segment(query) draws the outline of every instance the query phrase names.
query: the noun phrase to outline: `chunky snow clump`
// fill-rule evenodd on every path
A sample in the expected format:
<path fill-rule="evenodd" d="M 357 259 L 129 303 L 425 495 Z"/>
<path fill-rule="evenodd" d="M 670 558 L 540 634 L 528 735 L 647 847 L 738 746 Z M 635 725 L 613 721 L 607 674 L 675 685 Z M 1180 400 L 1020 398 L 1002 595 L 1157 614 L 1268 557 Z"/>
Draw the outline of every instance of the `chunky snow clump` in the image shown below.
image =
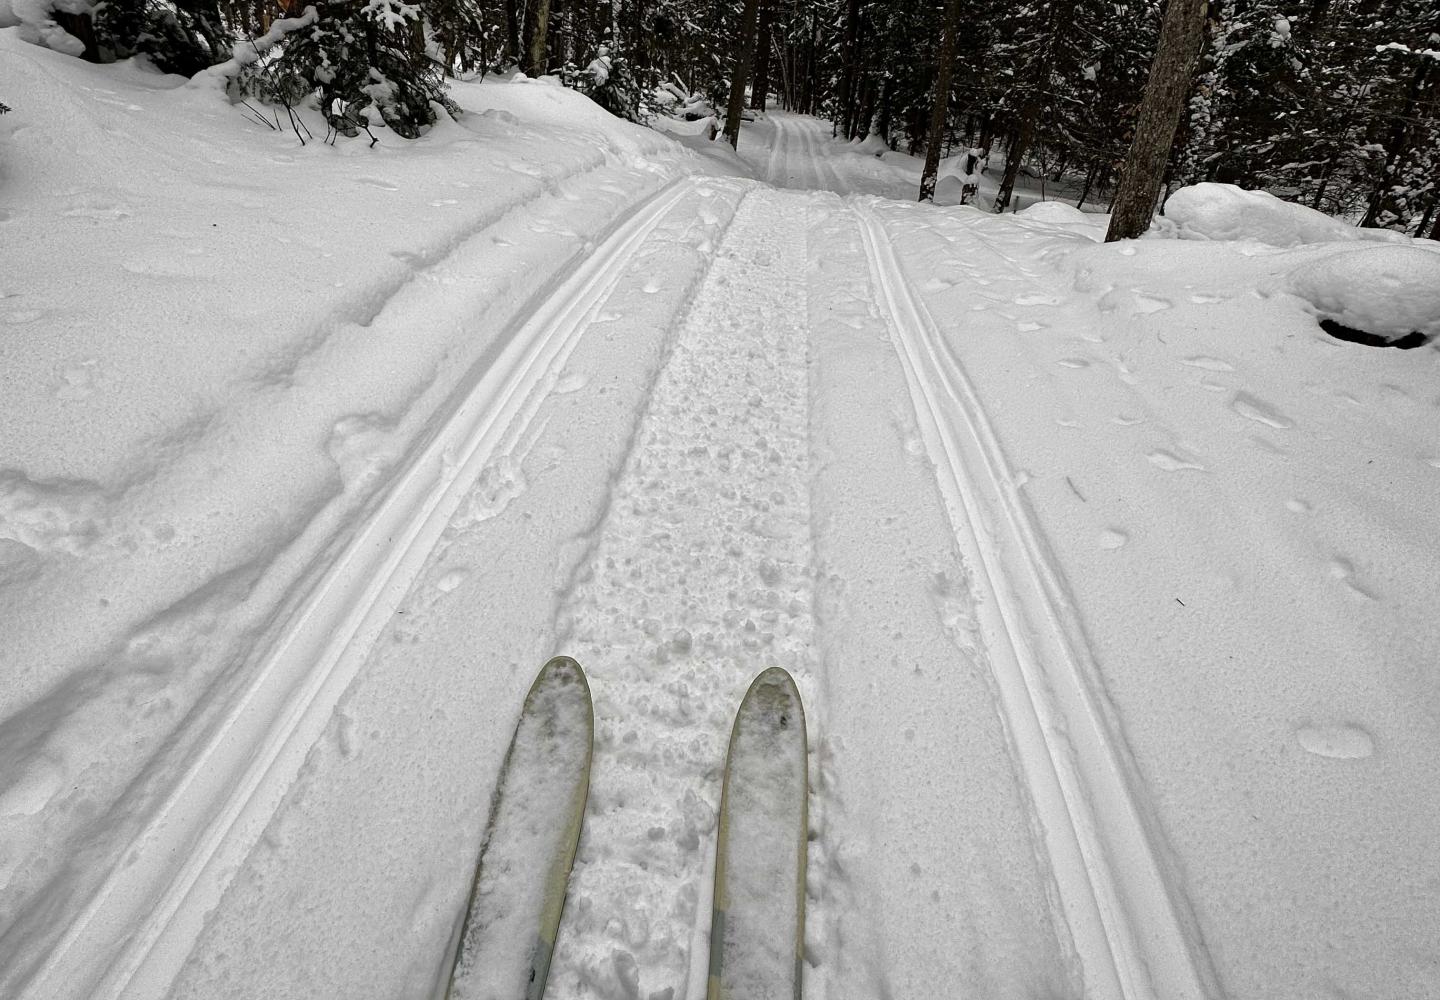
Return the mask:
<path fill-rule="evenodd" d="M 1329 319 L 1349 327 L 1392 340 L 1417 331 L 1428 337 L 1440 336 L 1440 254 L 1413 246 L 1393 245 L 1342 250 L 1301 265 L 1289 274 L 1289 290 L 1313 305 L 1321 319 Z"/>

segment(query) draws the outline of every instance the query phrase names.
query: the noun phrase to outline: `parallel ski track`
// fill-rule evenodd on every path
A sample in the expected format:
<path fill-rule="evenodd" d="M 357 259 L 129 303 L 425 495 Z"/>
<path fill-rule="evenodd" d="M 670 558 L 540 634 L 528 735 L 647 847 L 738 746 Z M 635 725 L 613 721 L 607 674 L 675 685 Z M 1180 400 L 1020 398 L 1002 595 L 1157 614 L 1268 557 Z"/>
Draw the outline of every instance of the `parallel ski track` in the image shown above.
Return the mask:
<path fill-rule="evenodd" d="M 233 875 L 263 833 L 345 691 L 479 473 L 531 421 L 583 333 L 646 238 L 694 186 L 683 179 L 654 193 L 509 337 L 506 346 L 391 487 L 370 518 L 320 578 L 257 669 L 250 687 L 239 697 L 166 800 L 24 990 L 26 1000 L 115 1000 L 164 996 Z"/>
<path fill-rule="evenodd" d="M 825 190 L 821 159 L 813 130 L 798 122 L 787 113 L 772 118 L 775 128 L 775 144 L 768 162 L 769 182 L 774 186 L 796 190 Z M 807 186 L 797 170 L 793 175 L 789 169 L 796 164 L 795 155 L 798 147 L 802 161 L 809 164 L 813 183 Z"/>
<path fill-rule="evenodd" d="M 872 274 L 959 545 L 979 588 L 977 611 L 1005 717 L 1034 806 L 1055 879 L 1060 908 L 1080 963 L 1087 1000 L 1199 1000 L 1221 996 L 1188 904 L 1171 888 L 1177 881 L 1152 815 L 1146 811 L 1138 775 L 1093 678 L 1098 676 L 1071 601 L 1029 515 L 1005 471 L 1004 455 L 971 383 L 926 310 L 908 286 L 880 220 L 865 202 L 854 202 Z"/>

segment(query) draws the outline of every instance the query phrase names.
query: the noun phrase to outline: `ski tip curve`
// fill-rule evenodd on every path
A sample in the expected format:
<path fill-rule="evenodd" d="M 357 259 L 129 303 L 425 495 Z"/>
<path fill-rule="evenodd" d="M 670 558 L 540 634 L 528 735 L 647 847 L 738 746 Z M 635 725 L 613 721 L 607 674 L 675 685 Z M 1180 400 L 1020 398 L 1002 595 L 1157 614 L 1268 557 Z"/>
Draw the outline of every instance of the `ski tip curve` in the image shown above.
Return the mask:
<path fill-rule="evenodd" d="M 589 689 L 588 679 L 579 662 L 573 658 L 565 655 L 556 655 L 547 661 L 538 673 L 531 690 L 549 684 L 580 683 L 588 697 Z"/>

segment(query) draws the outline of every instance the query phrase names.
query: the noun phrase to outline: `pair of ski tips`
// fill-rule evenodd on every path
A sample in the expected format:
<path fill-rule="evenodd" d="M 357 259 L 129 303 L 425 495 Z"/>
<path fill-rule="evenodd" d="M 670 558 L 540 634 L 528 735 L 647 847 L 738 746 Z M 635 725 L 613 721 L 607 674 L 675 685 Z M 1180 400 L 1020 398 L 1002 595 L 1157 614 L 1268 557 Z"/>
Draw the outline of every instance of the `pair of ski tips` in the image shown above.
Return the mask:
<path fill-rule="evenodd" d="M 451 1000 L 540 1000 L 543 996 L 588 796 L 594 732 L 592 701 L 586 676 L 576 660 L 558 655 L 542 668 L 527 695 L 501 771 L 445 997 Z M 778 667 L 765 670 L 751 684 L 737 712 L 727 752 L 717 836 L 707 1000 L 797 1000 L 801 995 L 801 959 L 804 936 L 808 778 L 805 720 L 799 692 L 790 674 Z"/>

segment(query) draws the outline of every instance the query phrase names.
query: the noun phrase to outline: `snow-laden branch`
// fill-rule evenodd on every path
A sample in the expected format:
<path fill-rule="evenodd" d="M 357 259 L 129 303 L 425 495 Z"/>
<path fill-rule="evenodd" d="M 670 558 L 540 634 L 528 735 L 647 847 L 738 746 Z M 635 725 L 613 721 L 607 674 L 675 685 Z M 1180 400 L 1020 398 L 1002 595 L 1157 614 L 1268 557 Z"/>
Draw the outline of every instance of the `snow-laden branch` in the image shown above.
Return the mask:
<path fill-rule="evenodd" d="M 234 45 L 230 59 L 201 71 L 192 78 L 191 84 L 199 86 L 218 86 L 221 90 L 246 67 L 258 61 L 271 48 L 280 42 L 290 33 L 313 24 L 318 20 L 318 9 L 313 5 L 308 5 L 298 17 L 278 19 L 263 36 Z"/>
<path fill-rule="evenodd" d="M 1434 49 L 1425 49 L 1413 48 L 1397 41 L 1374 46 L 1377 53 L 1382 53 L 1388 50 L 1411 54 L 1440 61 L 1440 50 Z"/>

